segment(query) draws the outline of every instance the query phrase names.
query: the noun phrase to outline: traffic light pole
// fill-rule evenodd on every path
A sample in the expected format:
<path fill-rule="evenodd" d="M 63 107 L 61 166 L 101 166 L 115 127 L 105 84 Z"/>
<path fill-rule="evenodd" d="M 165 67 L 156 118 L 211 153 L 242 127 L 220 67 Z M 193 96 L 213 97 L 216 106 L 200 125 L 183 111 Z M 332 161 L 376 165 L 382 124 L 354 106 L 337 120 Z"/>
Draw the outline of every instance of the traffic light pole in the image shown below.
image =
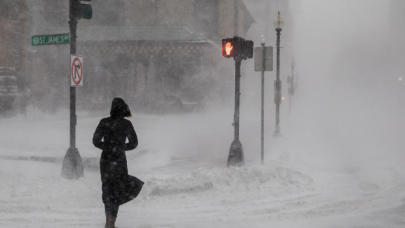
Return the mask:
<path fill-rule="evenodd" d="M 76 87 L 71 86 L 70 89 L 70 147 L 67 151 L 63 161 L 62 172 L 62 177 L 69 179 L 77 179 L 84 176 L 84 172 L 83 168 L 82 159 L 76 146 L 76 127 L 77 123 L 76 108 Z M 69 23 L 70 33 L 70 55 L 76 55 L 76 33 L 78 21 L 72 17 L 71 14 Z M 72 8 L 72 0 L 70 0 L 70 11 Z"/>
<path fill-rule="evenodd" d="M 242 145 L 239 139 L 239 126 L 240 104 L 240 79 L 241 77 L 240 70 L 242 58 L 236 57 L 234 58 L 235 62 L 235 100 L 234 123 L 233 122 L 234 129 L 234 140 L 231 145 L 227 164 L 228 167 L 233 166 L 243 166 L 244 164 L 244 157 Z"/>
<path fill-rule="evenodd" d="M 70 148 L 76 148 L 76 127 L 77 123 L 76 108 L 76 87 L 71 86 L 70 89 Z M 70 31 L 71 35 L 70 52 L 71 55 L 76 55 L 76 34 L 77 26 L 78 22 L 76 20 L 72 19 L 69 22 Z"/>
<path fill-rule="evenodd" d="M 234 166 L 244 166 L 244 157 L 242 145 L 239 139 L 239 135 L 240 95 L 240 80 L 241 76 L 240 69 L 242 60 L 250 58 L 253 58 L 253 49 L 254 45 L 253 41 L 247 41 L 240 37 L 236 36 L 232 38 L 222 39 L 222 55 L 228 58 L 233 57 L 235 62 L 235 100 L 234 121 L 232 125 L 234 126 L 234 139 L 231 145 L 230 149 L 227 163 L 227 167 Z"/>

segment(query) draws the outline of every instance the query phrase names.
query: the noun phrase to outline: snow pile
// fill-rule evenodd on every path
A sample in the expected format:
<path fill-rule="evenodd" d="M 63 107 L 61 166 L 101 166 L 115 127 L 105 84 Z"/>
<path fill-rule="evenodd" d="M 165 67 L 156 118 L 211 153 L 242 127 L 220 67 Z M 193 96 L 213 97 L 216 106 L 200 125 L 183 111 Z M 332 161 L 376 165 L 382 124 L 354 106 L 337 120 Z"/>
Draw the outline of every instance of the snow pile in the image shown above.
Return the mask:
<path fill-rule="evenodd" d="M 68 180 L 60 177 L 60 173 L 61 169 L 60 164 L 55 164 L 27 161 L 7 161 L 1 160 L 0 181 L 0 200 L 6 204 L 0 207 L 0 211 L 6 211 L 10 213 L 17 213 L 22 212 L 29 213 L 43 211 L 48 212 L 56 208 L 60 209 L 68 207 L 77 207 L 78 205 L 88 207 L 99 207 L 101 196 L 101 183 L 96 179 L 94 174 L 86 173 L 86 177 L 75 180 Z M 13 169 L 13 167 L 20 167 L 20 169 Z"/>
<path fill-rule="evenodd" d="M 280 167 L 243 167 L 241 168 L 235 167 L 227 169 L 212 169 L 200 168 L 187 175 L 178 175 L 165 179 L 153 177 L 147 180 L 145 194 L 152 196 L 158 196 L 192 192 L 200 192 L 214 189 L 224 192 L 234 191 L 245 192 L 267 189 L 272 189 L 273 194 L 279 194 L 288 191 L 292 191 L 295 189 L 308 188 L 314 182 L 311 178 L 297 171 L 288 168 Z"/>

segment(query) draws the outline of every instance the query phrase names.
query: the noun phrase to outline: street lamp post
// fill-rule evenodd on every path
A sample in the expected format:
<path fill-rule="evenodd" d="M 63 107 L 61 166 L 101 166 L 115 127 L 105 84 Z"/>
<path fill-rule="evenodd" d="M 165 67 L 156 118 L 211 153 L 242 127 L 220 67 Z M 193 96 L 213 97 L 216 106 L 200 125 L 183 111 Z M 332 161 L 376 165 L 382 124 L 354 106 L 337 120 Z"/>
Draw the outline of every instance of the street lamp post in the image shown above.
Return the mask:
<path fill-rule="evenodd" d="M 294 81 L 294 72 L 295 62 L 293 57 L 292 60 L 291 64 L 292 70 L 292 77 Z"/>
<path fill-rule="evenodd" d="M 276 137 L 281 135 L 280 131 L 280 127 L 279 125 L 280 121 L 279 116 L 281 100 L 281 90 L 280 69 L 280 36 L 282 29 L 284 23 L 280 16 L 280 12 L 278 12 L 278 15 L 276 19 L 273 24 L 277 33 L 277 53 L 276 72 L 275 91 L 274 90 L 275 95 L 276 113 L 276 123 L 274 135 Z"/>
<path fill-rule="evenodd" d="M 295 83 L 294 72 L 295 62 L 293 58 L 292 59 L 291 65 L 292 69 L 292 75 L 287 78 L 288 85 L 289 99 L 289 113 L 290 115 L 292 100 L 292 96 L 294 95 L 295 91 Z"/>

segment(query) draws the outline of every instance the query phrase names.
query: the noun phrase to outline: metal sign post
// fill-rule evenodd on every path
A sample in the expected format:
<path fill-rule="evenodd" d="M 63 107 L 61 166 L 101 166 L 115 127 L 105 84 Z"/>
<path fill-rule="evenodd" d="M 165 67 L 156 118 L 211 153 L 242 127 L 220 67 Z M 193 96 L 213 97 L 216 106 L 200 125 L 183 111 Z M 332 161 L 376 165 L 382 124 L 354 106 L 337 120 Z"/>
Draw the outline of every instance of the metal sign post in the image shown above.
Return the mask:
<path fill-rule="evenodd" d="M 263 166 L 264 162 L 264 79 L 265 61 L 265 43 L 263 43 L 261 44 L 262 48 L 262 63 L 261 82 L 261 163 Z"/>
<path fill-rule="evenodd" d="M 261 71 L 261 163 L 263 166 L 264 162 L 264 71 L 272 71 L 273 67 L 273 48 L 271 47 L 265 47 L 265 43 L 261 43 L 261 47 L 259 47 L 255 48 L 255 71 Z"/>

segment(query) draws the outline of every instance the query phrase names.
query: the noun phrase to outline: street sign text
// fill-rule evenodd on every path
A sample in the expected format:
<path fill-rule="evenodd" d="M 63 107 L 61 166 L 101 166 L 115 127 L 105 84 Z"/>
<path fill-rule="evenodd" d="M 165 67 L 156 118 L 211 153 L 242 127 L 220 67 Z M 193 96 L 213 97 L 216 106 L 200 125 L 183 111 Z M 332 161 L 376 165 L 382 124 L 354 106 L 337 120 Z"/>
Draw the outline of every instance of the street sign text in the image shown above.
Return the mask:
<path fill-rule="evenodd" d="M 60 34 L 48 35 L 40 35 L 32 36 L 32 45 L 35 46 L 44 45 L 63 44 L 68 44 L 70 41 L 70 34 L 68 33 L 64 34 Z"/>

